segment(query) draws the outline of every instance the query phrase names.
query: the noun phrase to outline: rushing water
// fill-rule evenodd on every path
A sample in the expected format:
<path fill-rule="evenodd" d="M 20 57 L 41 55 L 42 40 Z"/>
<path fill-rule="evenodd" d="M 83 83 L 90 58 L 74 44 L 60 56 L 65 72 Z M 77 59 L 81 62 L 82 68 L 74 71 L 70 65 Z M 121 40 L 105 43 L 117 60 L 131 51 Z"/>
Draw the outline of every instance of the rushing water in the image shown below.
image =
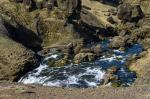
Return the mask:
<path fill-rule="evenodd" d="M 50 67 L 47 65 L 47 61 L 50 59 L 57 59 L 59 56 L 57 54 L 53 54 L 45 58 L 38 68 L 28 73 L 19 80 L 19 82 L 21 82 L 25 84 L 40 84 L 48 86 L 65 87 L 85 87 L 83 88 L 91 87 L 95 87 L 99 85 L 101 85 L 102 80 L 104 77 L 106 69 L 110 68 L 112 66 L 117 66 L 119 69 L 116 74 L 117 76 L 118 74 L 119 79 L 123 86 L 129 86 L 136 79 L 136 75 L 135 73 L 128 70 L 124 64 L 130 55 L 138 55 L 141 51 L 142 53 L 142 46 L 138 44 L 136 44 L 126 49 L 126 51 L 112 50 L 107 48 L 107 42 L 102 42 L 104 52 L 102 57 L 101 57 L 92 63 L 88 63 L 74 64 L 73 63 L 62 67 Z"/>

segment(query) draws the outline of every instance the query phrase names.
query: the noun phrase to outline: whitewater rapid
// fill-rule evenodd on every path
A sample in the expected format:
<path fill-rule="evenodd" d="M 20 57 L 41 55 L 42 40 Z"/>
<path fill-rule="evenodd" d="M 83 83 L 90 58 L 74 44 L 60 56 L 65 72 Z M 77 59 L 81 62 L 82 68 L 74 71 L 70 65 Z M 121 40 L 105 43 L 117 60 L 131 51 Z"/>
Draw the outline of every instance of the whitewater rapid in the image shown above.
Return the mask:
<path fill-rule="evenodd" d="M 51 67 L 46 64 L 46 60 L 47 61 L 52 58 L 56 58 L 59 56 L 56 54 L 50 54 L 50 56 L 46 57 L 45 58 L 41 63 L 39 67 L 32 71 L 28 73 L 19 80 L 19 82 L 26 84 L 40 84 L 46 86 L 65 87 L 76 87 L 78 88 L 83 87 L 85 88 L 90 87 L 94 87 L 98 86 L 102 84 L 102 80 L 104 79 L 105 71 L 112 66 L 116 66 L 119 68 L 120 68 L 116 74 L 117 76 L 118 74 L 119 79 L 122 83 L 122 85 L 127 86 L 131 85 L 134 81 L 136 78 L 136 74 L 133 72 L 128 70 L 128 69 L 125 65 L 126 60 L 127 60 L 130 55 L 138 55 L 141 51 L 142 53 L 142 46 L 138 44 L 135 44 L 135 45 L 129 48 L 128 47 L 126 51 L 112 50 L 110 55 L 109 53 L 108 55 L 109 51 L 103 54 L 104 55 L 92 63 L 88 63 L 74 64 L 72 63 L 68 65 L 60 67 Z"/>

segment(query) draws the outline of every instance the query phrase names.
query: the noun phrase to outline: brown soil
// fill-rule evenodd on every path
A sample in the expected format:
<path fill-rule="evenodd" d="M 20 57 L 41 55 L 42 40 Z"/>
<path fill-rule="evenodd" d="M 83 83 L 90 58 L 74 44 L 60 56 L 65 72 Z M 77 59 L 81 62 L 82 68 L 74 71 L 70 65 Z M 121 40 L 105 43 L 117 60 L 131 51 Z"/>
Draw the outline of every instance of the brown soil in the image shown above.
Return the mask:
<path fill-rule="evenodd" d="M 22 85 L 12 84 L 8 84 L 4 83 L 6 84 L 0 84 L 0 99 L 150 99 L 150 87 L 138 87 L 120 88 L 115 88 L 109 87 L 101 88 L 103 87 L 97 88 L 80 89 L 66 88 L 62 88 L 46 87 L 31 85 Z"/>

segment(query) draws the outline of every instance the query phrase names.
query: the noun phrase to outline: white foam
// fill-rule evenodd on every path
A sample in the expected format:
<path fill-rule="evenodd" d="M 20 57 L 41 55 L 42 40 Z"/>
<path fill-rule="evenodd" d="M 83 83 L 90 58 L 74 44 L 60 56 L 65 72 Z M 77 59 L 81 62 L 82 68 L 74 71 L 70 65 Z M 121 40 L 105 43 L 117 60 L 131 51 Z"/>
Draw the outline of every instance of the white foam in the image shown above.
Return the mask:
<path fill-rule="evenodd" d="M 54 58 L 55 59 L 59 56 L 56 54 L 52 55 L 51 55 L 45 58 L 44 60 L 49 60 L 47 59 Z"/>
<path fill-rule="evenodd" d="M 103 71 L 99 68 L 91 68 L 89 67 L 85 68 L 85 72 L 83 73 L 71 75 L 70 74 L 69 76 L 66 71 L 61 72 L 64 73 L 66 73 L 66 74 L 68 78 L 64 80 L 56 80 L 48 81 L 51 77 L 52 76 L 44 77 L 46 76 L 41 77 L 43 76 L 39 76 L 42 71 L 43 70 L 49 67 L 46 65 L 39 65 L 41 66 L 37 68 L 35 73 L 29 73 L 27 77 L 23 77 L 19 82 L 21 82 L 25 84 L 32 84 L 36 83 L 37 84 L 41 84 L 47 86 L 57 86 L 55 87 L 68 86 L 73 84 L 78 85 L 79 85 L 78 81 L 82 79 L 80 78 L 85 75 L 94 75 L 95 79 L 94 77 L 95 80 L 93 82 L 91 81 L 92 82 L 85 80 L 87 79 L 83 80 L 87 83 L 88 86 L 93 87 L 100 83 L 100 80 L 102 80 L 104 76 L 105 72 Z M 94 82 L 95 81 L 97 82 Z"/>

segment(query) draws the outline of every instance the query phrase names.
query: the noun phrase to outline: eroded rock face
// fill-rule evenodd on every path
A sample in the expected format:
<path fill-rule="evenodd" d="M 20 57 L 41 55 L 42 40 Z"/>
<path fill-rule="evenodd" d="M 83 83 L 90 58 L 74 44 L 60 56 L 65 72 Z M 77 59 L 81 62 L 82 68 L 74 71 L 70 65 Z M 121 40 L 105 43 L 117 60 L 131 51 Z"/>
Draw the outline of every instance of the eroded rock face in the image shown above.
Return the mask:
<path fill-rule="evenodd" d="M 7 34 L 9 34 L 5 27 L 2 23 L 1 21 L 0 23 L 0 31 L 1 29 L 0 34 L 0 81 L 15 81 L 17 80 L 22 76 L 29 71 L 33 69 L 37 66 L 37 61 L 35 55 L 35 53 L 33 51 L 29 50 L 22 45 L 16 42 L 9 38 Z"/>
<path fill-rule="evenodd" d="M 119 5 L 118 9 L 118 13 L 117 14 L 118 18 L 125 21 L 129 21 L 134 22 L 132 21 L 136 22 L 140 19 L 143 18 L 144 15 L 140 6 L 141 5 L 134 5 L 126 4 L 123 4 Z"/>

